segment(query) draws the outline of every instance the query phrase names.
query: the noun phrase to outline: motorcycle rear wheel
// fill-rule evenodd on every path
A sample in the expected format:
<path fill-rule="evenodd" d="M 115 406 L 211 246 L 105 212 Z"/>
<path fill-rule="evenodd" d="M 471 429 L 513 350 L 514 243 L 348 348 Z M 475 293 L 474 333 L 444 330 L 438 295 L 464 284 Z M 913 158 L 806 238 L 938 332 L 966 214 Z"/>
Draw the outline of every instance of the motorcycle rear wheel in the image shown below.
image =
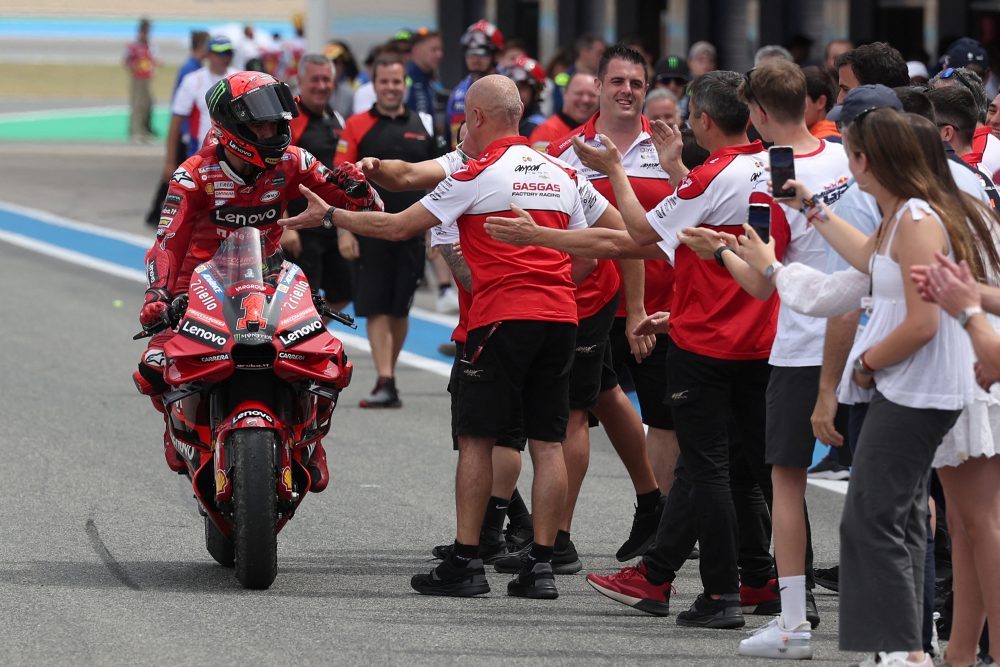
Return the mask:
<path fill-rule="evenodd" d="M 237 578 L 244 587 L 251 589 L 268 589 L 277 575 L 277 513 L 275 453 L 277 442 L 274 432 L 260 429 L 239 429 L 231 433 L 229 450 L 234 466 L 233 492 L 235 565 Z"/>
<path fill-rule="evenodd" d="M 230 568 L 234 566 L 235 552 L 233 539 L 225 537 L 214 524 L 208 516 L 204 517 L 205 525 L 205 538 L 206 548 L 209 553 L 220 565 Z"/>

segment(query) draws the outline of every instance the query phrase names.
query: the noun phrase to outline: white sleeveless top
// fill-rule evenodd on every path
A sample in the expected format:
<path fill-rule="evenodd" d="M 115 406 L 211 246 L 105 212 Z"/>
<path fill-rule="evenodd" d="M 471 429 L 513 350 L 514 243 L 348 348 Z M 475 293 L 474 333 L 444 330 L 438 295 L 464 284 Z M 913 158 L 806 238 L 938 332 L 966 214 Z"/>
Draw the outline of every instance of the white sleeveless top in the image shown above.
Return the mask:
<path fill-rule="evenodd" d="M 878 391 L 894 403 L 912 408 L 961 409 L 973 402 L 975 386 L 973 367 L 974 359 L 970 340 L 955 319 L 941 311 L 937 333 L 933 339 L 903 361 L 875 372 L 874 377 Z M 890 257 L 900 215 L 908 210 L 915 221 L 929 215 L 943 225 L 926 201 L 914 198 L 907 201 L 899 210 L 884 254 L 874 253 L 871 264 L 872 308 L 868 323 L 854 342 L 840 385 L 839 402 L 850 404 L 870 401 L 873 391 L 860 388 L 852 381 L 853 363 L 860 354 L 888 336 L 907 316 L 903 278 L 900 265 Z M 949 258 L 954 258 L 949 242 Z"/>

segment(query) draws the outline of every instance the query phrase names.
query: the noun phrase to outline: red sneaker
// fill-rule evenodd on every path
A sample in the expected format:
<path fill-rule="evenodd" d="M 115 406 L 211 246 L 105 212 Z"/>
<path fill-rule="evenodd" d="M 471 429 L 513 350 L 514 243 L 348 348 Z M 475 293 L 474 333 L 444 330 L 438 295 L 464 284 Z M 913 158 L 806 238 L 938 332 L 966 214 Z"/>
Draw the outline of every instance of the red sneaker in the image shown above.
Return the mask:
<path fill-rule="evenodd" d="M 168 433 L 164 433 L 164 453 L 166 461 L 171 470 L 177 473 L 182 474 L 187 472 L 187 466 L 173 445 Z"/>
<path fill-rule="evenodd" d="M 645 563 L 640 560 L 636 566 L 628 566 L 614 574 L 607 576 L 588 574 L 587 581 L 598 592 L 618 602 L 653 615 L 662 616 L 669 616 L 669 600 L 673 587 L 670 583 L 654 584 L 647 579 Z"/>
<path fill-rule="evenodd" d="M 777 579 L 771 579 L 764 587 L 750 587 L 741 583 L 739 591 L 741 606 L 745 614 L 760 615 L 776 615 L 781 613 L 780 596 Z"/>
<path fill-rule="evenodd" d="M 314 450 L 306 467 L 310 475 L 311 480 L 310 487 L 310 491 L 317 493 L 322 492 L 327 487 L 329 480 L 328 469 L 325 450 L 321 442 L 317 442 Z"/>

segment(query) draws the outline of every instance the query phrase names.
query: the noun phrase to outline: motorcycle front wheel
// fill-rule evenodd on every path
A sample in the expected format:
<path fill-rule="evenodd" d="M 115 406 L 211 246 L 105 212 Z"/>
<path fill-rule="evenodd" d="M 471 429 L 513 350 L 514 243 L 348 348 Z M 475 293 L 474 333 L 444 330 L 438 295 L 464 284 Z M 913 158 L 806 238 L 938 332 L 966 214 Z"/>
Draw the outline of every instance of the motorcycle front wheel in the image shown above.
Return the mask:
<path fill-rule="evenodd" d="M 258 429 L 238 429 L 229 435 L 229 450 L 234 470 L 233 490 L 235 566 L 237 578 L 244 587 L 251 589 L 266 589 L 273 583 L 277 573 L 277 512 L 275 455 L 277 440 L 274 431 Z"/>

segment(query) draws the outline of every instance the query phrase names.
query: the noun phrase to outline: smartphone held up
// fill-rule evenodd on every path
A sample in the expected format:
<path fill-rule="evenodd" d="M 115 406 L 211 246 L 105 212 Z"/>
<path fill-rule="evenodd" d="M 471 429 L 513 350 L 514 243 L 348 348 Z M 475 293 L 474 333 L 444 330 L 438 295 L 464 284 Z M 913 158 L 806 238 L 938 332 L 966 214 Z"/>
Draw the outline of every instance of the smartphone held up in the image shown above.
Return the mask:
<path fill-rule="evenodd" d="M 770 238 L 771 208 L 769 204 L 757 203 L 750 203 L 748 211 L 748 223 L 764 243 L 768 243 Z"/>
<path fill-rule="evenodd" d="M 795 178 L 794 159 L 794 154 L 791 146 L 773 146 L 768 151 L 769 155 L 770 171 L 773 194 L 774 199 L 787 199 L 794 198 L 795 193 L 794 188 L 782 189 L 786 182 Z"/>

